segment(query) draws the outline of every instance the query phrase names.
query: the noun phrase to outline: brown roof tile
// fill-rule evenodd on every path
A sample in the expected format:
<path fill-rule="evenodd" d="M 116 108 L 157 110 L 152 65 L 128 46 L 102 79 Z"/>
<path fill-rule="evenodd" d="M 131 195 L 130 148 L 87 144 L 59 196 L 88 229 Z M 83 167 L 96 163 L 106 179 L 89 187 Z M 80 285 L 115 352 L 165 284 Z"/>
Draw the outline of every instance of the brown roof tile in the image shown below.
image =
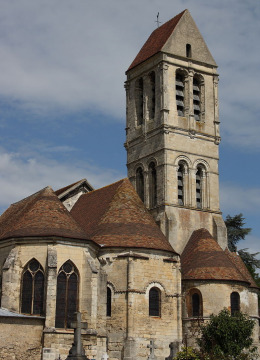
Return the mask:
<path fill-rule="evenodd" d="M 249 282 L 240 272 L 214 239 L 206 229 L 200 229 L 193 232 L 181 256 L 181 262 L 183 278 L 185 280 L 223 280 L 232 281 Z"/>
<path fill-rule="evenodd" d="M 175 252 L 145 207 L 128 179 L 123 179 L 113 184 L 83 195 L 73 207 L 71 214 L 84 230 L 89 237 L 100 245 L 108 247 L 132 247 L 156 249 L 166 250 L 171 252 Z"/>
<path fill-rule="evenodd" d="M 247 268 L 244 263 L 240 256 L 235 252 L 230 252 L 227 247 L 227 249 L 225 251 L 226 254 L 236 267 L 242 274 L 247 280 L 249 283 L 250 281 L 250 287 L 257 288 L 259 289 L 258 285 L 255 282 Z"/>
<path fill-rule="evenodd" d="M 33 236 L 39 237 L 42 236 L 59 236 L 68 238 L 87 239 L 86 235 L 60 201 L 54 192 L 50 187 L 46 187 L 38 192 L 18 202 L 13 204 L 4 212 L 0 218 L 0 239 L 15 238 Z"/>
<path fill-rule="evenodd" d="M 139 52 L 134 60 L 131 64 L 128 69 L 129 70 L 133 68 L 146 60 L 160 51 L 174 30 L 177 24 L 186 10 L 184 10 L 184 11 L 177 15 L 173 18 L 167 22 L 165 23 L 155 30 L 152 33 Z"/>

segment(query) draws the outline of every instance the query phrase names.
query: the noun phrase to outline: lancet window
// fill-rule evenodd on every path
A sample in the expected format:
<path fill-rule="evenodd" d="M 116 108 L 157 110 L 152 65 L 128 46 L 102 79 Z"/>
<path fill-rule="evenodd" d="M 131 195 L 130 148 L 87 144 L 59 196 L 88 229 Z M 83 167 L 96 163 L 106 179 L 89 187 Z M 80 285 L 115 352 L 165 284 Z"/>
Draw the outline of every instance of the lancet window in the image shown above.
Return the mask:
<path fill-rule="evenodd" d="M 201 209 L 202 207 L 203 194 L 202 190 L 202 179 L 203 171 L 201 167 L 199 167 L 197 168 L 196 177 L 196 204 L 197 208 Z"/>
<path fill-rule="evenodd" d="M 143 170 L 140 166 L 136 171 L 136 190 L 138 194 L 142 201 L 144 201 L 144 177 Z"/>
<path fill-rule="evenodd" d="M 150 89 L 149 90 L 148 105 L 149 117 L 150 119 L 154 119 L 155 115 L 155 73 L 153 70 L 149 75 L 149 85 Z"/>
<path fill-rule="evenodd" d="M 186 57 L 191 58 L 192 57 L 191 44 L 186 44 Z"/>
<path fill-rule="evenodd" d="M 23 272 L 22 278 L 21 295 L 21 312 L 25 314 L 36 315 L 43 315 L 44 295 L 44 272 L 42 267 L 36 259 L 32 259 L 26 266 Z"/>
<path fill-rule="evenodd" d="M 157 177 L 156 166 L 154 162 L 151 162 L 149 165 L 149 170 L 148 168 L 149 174 L 149 204 L 150 208 L 151 208 L 157 205 Z"/>
<path fill-rule="evenodd" d="M 194 113 L 194 117 L 196 121 L 200 121 L 201 119 L 201 88 L 199 79 L 198 79 L 195 77 L 194 76 L 193 83 L 193 103 Z"/>
<path fill-rule="evenodd" d="M 197 289 L 192 289 L 189 292 L 188 296 L 187 294 L 187 308 L 188 316 L 191 317 L 199 317 L 203 316 L 203 302 L 201 292 Z"/>
<path fill-rule="evenodd" d="M 57 279 L 57 286 L 56 309 L 56 313 L 55 326 L 58 328 L 70 328 L 74 313 L 77 311 L 78 305 L 78 297 L 79 277 L 78 272 L 74 264 L 69 260 L 62 265 L 59 271 Z"/>
<path fill-rule="evenodd" d="M 185 89 L 184 74 L 180 72 L 176 72 L 175 86 L 176 88 L 176 103 L 178 116 L 184 116 L 185 102 Z"/>
<path fill-rule="evenodd" d="M 184 205 L 184 174 L 185 170 L 184 165 L 183 163 L 179 163 L 178 170 L 178 204 L 180 205 Z"/>
<path fill-rule="evenodd" d="M 154 316 L 158 317 L 160 316 L 161 298 L 161 293 L 159 289 L 155 287 L 152 287 L 149 292 L 149 316 Z"/>
<path fill-rule="evenodd" d="M 106 315 L 109 317 L 111 317 L 112 309 L 112 293 L 110 288 L 108 286 L 107 289 L 107 308 Z"/>
<path fill-rule="evenodd" d="M 236 314 L 235 313 L 240 311 L 240 297 L 239 293 L 235 292 L 232 292 L 230 297 L 231 307 L 231 314 L 232 316 Z"/>
<path fill-rule="evenodd" d="M 137 121 L 137 125 L 139 125 L 143 124 L 143 112 L 144 94 L 144 90 L 143 79 L 141 78 L 137 80 L 135 84 L 135 99 L 136 109 Z"/>

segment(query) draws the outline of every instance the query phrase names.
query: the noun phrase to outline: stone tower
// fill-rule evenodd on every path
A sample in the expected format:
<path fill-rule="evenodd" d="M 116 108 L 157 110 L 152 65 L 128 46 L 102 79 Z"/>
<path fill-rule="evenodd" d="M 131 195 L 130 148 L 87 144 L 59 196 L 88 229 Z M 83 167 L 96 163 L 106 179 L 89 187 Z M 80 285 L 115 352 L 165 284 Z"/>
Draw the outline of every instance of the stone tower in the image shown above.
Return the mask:
<path fill-rule="evenodd" d="M 147 40 L 127 71 L 126 92 L 127 104 L 126 141 L 128 176 L 138 193 L 175 250 L 181 253 L 193 231 L 200 228 L 207 228 L 224 250 L 226 246 L 226 229 L 219 207 L 219 179 L 218 168 L 220 135 L 219 129 L 218 88 L 217 66 L 205 42 L 188 10 L 187 9 L 155 30 Z"/>

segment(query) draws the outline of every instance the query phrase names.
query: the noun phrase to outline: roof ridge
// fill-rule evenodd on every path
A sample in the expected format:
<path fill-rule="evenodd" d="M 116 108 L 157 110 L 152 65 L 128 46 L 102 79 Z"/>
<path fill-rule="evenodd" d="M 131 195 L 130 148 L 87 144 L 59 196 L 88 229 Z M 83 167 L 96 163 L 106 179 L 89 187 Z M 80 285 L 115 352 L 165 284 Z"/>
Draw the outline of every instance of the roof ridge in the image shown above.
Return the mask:
<path fill-rule="evenodd" d="M 109 184 L 97 189 L 95 189 L 88 193 L 87 193 L 83 195 L 87 195 L 94 192 L 101 190 L 116 184 L 120 182 L 122 182 L 128 179 L 129 178 L 124 178 L 122 179 L 121 179 L 113 183 Z"/>
<path fill-rule="evenodd" d="M 45 187 L 30 195 L 29 195 L 26 197 L 18 201 L 11 204 L 10 206 L 12 206 L 20 203 L 30 198 L 31 197 L 35 196 L 44 190 L 48 189 L 52 189 L 50 190 L 54 191 L 51 186 L 50 187 L 49 185 Z"/>

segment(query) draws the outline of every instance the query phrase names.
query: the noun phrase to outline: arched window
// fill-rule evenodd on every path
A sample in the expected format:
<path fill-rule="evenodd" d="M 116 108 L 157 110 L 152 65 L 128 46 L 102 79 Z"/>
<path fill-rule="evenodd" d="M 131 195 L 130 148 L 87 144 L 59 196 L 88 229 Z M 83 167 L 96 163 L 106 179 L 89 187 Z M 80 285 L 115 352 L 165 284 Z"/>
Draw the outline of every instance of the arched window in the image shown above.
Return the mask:
<path fill-rule="evenodd" d="M 25 314 L 36 315 L 43 315 L 44 295 L 44 274 L 43 269 L 39 262 L 35 259 L 32 259 L 26 266 L 23 273 L 22 277 L 21 296 L 21 312 Z"/>
<path fill-rule="evenodd" d="M 161 293 L 159 289 L 155 287 L 154 287 L 150 289 L 149 294 L 149 316 L 155 316 L 159 317 L 160 315 L 160 311 Z"/>
<path fill-rule="evenodd" d="M 135 99 L 136 109 L 137 121 L 137 125 L 139 125 L 143 124 L 143 79 L 141 78 L 137 80 L 135 86 Z"/>
<path fill-rule="evenodd" d="M 240 297 L 239 293 L 235 292 L 232 292 L 230 296 L 231 308 L 231 314 L 232 316 L 236 314 L 235 313 L 240 311 Z"/>
<path fill-rule="evenodd" d="M 112 293 L 110 288 L 108 286 L 107 289 L 107 308 L 106 315 L 109 317 L 111 317 L 111 309 Z"/>
<path fill-rule="evenodd" d="M 56 309 L 56 313 L 55 326 L 58 328 L 70 328 L 70 324 L 73 319 L 74 314 L 77 310 L 78 306 L 78 293 L 79 277 L 77 269 L 71 261 L 66 261 L 62 266 L 59 271 L 57 281 L 57 286 Z"/>
<path fill-rule="evenodd" d="M 203 304 L 201 292 L 197 289 L 191 289 L 188 294 L 186 298 L 187 306 L 187 310 L 189 318 L 190 317 L 202 317 L 203 315 Z"/>
<path fill-rule="evenodd" d="M 184 205 L 184 172 L 185 170 L 184 165 L 183 163 L 179 163 L 178 170 L 178 204 L 180 205 Z"/>
<path fill-rule="evenodd" d="M 143 171 L 141 167 L 139 167 L 136 171 L 136 190 L 138 194 L 142 201 L 144 201 L 144 178 Z"/>
<path fill-rule="evenodd" d="M 191 46 L 190 44 L 186 44 L 186 57 L 191 58 L 192 57 Z"/>
<path fill-rule="evenodd" d="M 176 72 L 175 87 L 176 85 L 176 103 L 178 116 L 184 116 L 185 103 L 185 99 L 184 96 L 185 92 L 184 85 L 185 87 L 184 78 L 184 74 L 180 72 Z"/>
<path fill-rule="evenodd" d="M 157 205 L 157 178 L 156 167 L 154 162 L 151 162 L 149 165 L 149 204 L 150 208 L 151 208 Z"/>
<path fill-rule="evenodd" d="M 149 92 L 148 105 L 149 117 L 150 119 L 154 119 L 155 115 L 155 73 L 153 70 L 149 75 Z"/>
<path fill-rule="evenodd" d="M 203 171 L 201 167 L 199 167 L 197 168 L 196 177 L 196 204 L 197 208 L 201 209 L 202 207 L 203 194 L 202 193 L 202 177 Z"/>
<path fill-rule="evenodd" d="M 196 121 L 200 121 L 201 119 L 201 89 L 200 82 L 195 76 L 193 79 L 193 103 L 194 113 L 194 117 Z"/>

